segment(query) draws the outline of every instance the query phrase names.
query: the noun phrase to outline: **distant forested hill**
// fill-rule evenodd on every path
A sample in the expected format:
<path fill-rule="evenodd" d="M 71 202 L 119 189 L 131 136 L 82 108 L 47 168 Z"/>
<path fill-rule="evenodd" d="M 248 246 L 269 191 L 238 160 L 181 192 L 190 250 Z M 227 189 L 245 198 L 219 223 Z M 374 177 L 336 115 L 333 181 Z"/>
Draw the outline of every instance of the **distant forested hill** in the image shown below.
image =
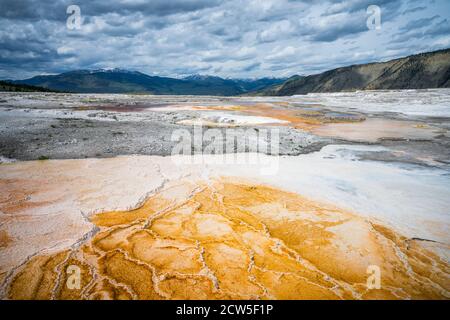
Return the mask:
<path fill-rule="evenodd" d="M 118 69 L 78 70 L 55 75 L 36 76 L 29 79 L 14 81 L 17 84 L 25 84 L 43 87 L 54 90 L 82 93 L 140 93 L 174 95 L 221 95 L 226 96 L 239 95 L 247 92 L 262 89 L 277 84 L 283 83 L 286 79 L 267 78 L 251 80 L 247 79 L 224 79 L 219 77 L 198 75 L 191 76 L 180 79 L 166 77 L 150 76 L 141 72 Z"/>
<path fill-rule="evenodd" d="M 6 81 L 0 81 L 0 91 L 17 92 L 51 92 L 54 91 L 47 88 L 44 88 L 36 86 L 21 84 L 17 84 Z"/>

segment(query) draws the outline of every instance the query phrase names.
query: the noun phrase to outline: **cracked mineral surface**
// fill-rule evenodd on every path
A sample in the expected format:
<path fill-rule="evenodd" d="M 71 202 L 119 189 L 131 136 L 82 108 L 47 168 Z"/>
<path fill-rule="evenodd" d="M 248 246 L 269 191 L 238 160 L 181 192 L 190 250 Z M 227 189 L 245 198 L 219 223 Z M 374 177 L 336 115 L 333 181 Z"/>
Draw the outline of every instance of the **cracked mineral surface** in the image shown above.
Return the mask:
<path fill-rule="evenodd" d="M 104 159 L 39 161 L 9 164 L 2 167 L 2 195 L 2 226 L 9 234 L 2 233 L 1 265 L 3 298 L 14 299 L 374 299 L 447 299 L 450 287 L 448 262 L 438 253 L 449 248 L 441 242 L 428 242 L 402 234 L 378 221 L 326 203 L 318 201 L 247 178 L 225 176 L 219 166 L 185 165 L 174 170 L 168 158 L 140 156 Z M 383 286 L 378 290 L 368 290 L 366 286 L 367 268 L 371 265 L 380 266 Z M 80 269 L 80 286 L 75 289 L 67 287 L 72 266 Z M 31 173 L 27 181 L 18 179 L 25 172 Z M 19 189 L 26 190 L 27 196 L 17 193 Z"/>
<path fill-rule="evenodd" d="M 115 95 L 35 94 L 4 93 L 0 103 L 0 299 L 450 299 L 450 221 L 449 112 L 450 90 L 327 94 L 277 98 L 221 97 L 170 97 Z M 274 128 L 279 131 L 279 155 L 255 153 L 204 154 L 204 146 L 189 155 L 173 155 L 172 132 L 181 129 L 192 134 L 198 124 L 221 133 L 231 128 L 242 128 L 256 133 Z M 380 288 L 374 288 L 367 285 L 373 266 L 380 270 Z M 230 155 L 237 158 L 244 156 L 244 163 L 226 162 Z M 237 142 L 246 140 L 246 136 L 237 136 Z M 219 139 L 214 146 L 225 143 Z"/>

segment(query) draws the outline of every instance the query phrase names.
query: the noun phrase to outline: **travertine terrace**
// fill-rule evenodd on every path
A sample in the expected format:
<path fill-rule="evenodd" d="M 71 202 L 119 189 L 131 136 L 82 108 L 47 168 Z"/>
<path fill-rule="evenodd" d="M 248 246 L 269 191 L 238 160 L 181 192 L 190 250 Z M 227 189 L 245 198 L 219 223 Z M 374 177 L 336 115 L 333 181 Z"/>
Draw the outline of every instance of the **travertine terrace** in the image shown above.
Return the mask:
<path fill-rule="evenodd" d="M 331 205 L 313 201 L 302 196 L 244 179 L 223 177 L 212 168 L 207 178 L 199 167 L 185 167 L 176 173 L 170 170 L 161 158 L 138 157 L 97 160 L 73 160 L 34 162 L 11 165 L 1 186 L 3 195 L 17 194 L 17 188 L 28 191 L 28 198 L 8 197 L 2 201 L 3 224 L 7 224 L 13 241 L 3 241 L 2 260 L 3 296 L 12 299 L 296 299 L 448 298 L 448 264 L 437 255 L 440 245 L 405 237 L 373 220 L 364 218 Z M 366 290 L 366 270 L 369 265 L 379 265 L 383 275 L 383 290 Z M 67 289 L 67 268 L 74 265 L 80 267 L 82 283 L 79 290 Z M 20 181 L 17 177 L 29 170 L 35 173 L 29 181 Z M 83 175 L 85 184 L 73 184 Z"/>
<path fill-rule="evenodd" d="M 389 103 L 379 106 L 369 100 L 366 111 L 357 103 L 359 94 L 326 95 L 284 98 L 136 97 L 123 95 L 4 95 L 0 107 L 0 117 L 4 120 L 1 133 L 0 196 L 0 291 L 1 299 L 448 299 L 450 295 L 449 264 L 449 222 L 448 110 L 444 107 L 448 91 L 409 94 L 413 100 L 430 99 L 430 112 L 418 112 L 408 98 L 394 94 L 402 112 L 393 113 Z M 219 162 L 222 155 L 170 155 L 172 130 L 183 128 L 189 131 L 196 124 L 222 130 L 239 127 L 255 129 L 279 128 L 281 156 L 259 154 L 260 164 L 228 164 Z M 369 266 L 379 267 L 381 274 L 381 288 L 367 288 Z M 73 267 L 80 269 L 80 286 L 75 288 L 68 285 Z M 276 172 L 266 176 L 261 174 L 260 167 L 275 163 Z M 377 93 L 379 101 L 392 101 L 392 93 Z"/>

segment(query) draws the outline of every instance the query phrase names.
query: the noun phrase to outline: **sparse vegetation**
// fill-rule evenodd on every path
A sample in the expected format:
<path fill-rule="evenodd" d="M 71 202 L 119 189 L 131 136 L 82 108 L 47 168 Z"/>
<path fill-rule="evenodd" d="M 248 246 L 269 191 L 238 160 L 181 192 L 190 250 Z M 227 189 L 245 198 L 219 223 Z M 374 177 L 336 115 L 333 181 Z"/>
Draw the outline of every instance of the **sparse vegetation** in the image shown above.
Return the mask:
<path fill-rule="evenodd" d="M 5 81 L 0 81 L 0 91 L 17 92 L 55 92 L 55 90 L 51 90 L 46 88 L 36 86 L 21 84 L 16 84 Z"/>

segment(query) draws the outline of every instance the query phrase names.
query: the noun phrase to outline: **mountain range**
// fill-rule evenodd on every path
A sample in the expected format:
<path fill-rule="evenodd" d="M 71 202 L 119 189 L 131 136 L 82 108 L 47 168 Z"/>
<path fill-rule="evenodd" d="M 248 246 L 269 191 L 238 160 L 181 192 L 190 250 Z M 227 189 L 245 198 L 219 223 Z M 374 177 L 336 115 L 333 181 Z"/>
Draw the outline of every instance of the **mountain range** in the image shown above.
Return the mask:
<path fill-rule="evenodd" d="M 120 69 L 99 69 L 97 70 L 80 70 L 72 71 L 55 75 L 46 75 L 36 76 L 29 79 L 13 81 L 11 82 L 15 84 L 23 84 L 37 86 L 49 89 L 66 92 L 85 93 L 135 93 L 175 95 L 216 95 L 227 96 L 238 95 L 252 91 L 260 90 L 270 86 L 283 83 L 286 79 L 271 78 L 253 79 L 224 79 L 219 77 L 202 75 L 194 75 L 179 79 L 166 77 L 152 76 L 136 71 L 132 71 Z"/>
<path fill-rule="evenodd" d="M 81 93 L 132 93 L 178 95 L 217 95 L 224 96 L 247 95 L 282 96 L 320 92 L 332 92 L 361 90 L 446 88 L 450 88 L 450 48 L 432 52 L 418 54 L 385 62 L 368 63 L 338 68 L 318 74 L 303 76 L 296 75 L 289 78 L 233 79 L 226 79 L 215 76 L 205 75 L 192 75 L 180 79 L 167 77 L 152 76 L 139 72 L 119 69 L 77 70 L 54 75 L 42 75 L 23 80 L 9 81 L 11 84 L 32 86 L 41 87 L 47 90 Z"/>
<path fill-rule="evenodd" d="M 281 84 L 266 88 L 251 94 L 270 96 L 286 96 L 299 94 L 363 90 L 415 89 L 438 88 L 450 88 L 450 49 L 431 52 L 418 54 L 385 62 L 361 64 L 344 67 L 331 70 L 318 74 L 306 76 L 293 76 Z"/>

